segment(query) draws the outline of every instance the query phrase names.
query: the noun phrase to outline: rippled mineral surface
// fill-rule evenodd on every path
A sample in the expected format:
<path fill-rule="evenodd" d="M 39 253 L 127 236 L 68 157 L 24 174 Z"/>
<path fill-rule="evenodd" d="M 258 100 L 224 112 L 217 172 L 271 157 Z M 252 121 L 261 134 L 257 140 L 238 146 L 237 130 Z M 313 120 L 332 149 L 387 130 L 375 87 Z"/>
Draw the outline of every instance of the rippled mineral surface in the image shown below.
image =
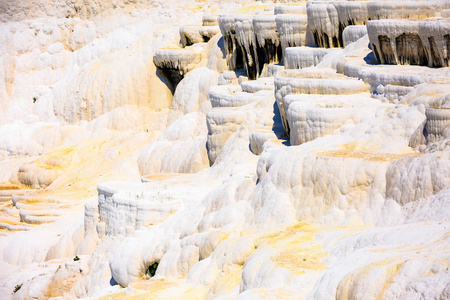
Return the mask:
<path fill-rule="evenodd" d="M 0 6 L 0 299 L 326 299 L 450 299 L 450 0 L 295 1 L 167 0 L 2 0 Z"/>

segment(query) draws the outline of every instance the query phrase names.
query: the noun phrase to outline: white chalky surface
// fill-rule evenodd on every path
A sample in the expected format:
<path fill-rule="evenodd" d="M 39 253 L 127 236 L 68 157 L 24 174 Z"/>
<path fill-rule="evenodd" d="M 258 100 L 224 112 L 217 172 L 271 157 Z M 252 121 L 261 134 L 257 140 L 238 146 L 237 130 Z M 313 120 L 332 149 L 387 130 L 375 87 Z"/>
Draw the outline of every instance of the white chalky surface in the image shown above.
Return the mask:
<path fill-rule="evenodd" d="M 124 1 L 17 0 L 0 2 L 0 299 L 9 299 L 349 299 L 450 299 L 450 67 L 379 64 L 370 47 L 380 48 L 379 36 L 418 35 L 430 60 L 434 57 L 448 58 L 449 2 L 445 1 L 303 1 L 284 3 L 277 1 Z M 168 69 L 183 79 L 178 83 L 165 73 Z M 279 47 L 282 57 L 264 52 Z M 251 81 L 250 66 L 256 70 L 258 79 Z M 260 65 L 260 59 L 269 57 L 273 60 Z M 155 275 L 148 270 L 157 262 Z"/>

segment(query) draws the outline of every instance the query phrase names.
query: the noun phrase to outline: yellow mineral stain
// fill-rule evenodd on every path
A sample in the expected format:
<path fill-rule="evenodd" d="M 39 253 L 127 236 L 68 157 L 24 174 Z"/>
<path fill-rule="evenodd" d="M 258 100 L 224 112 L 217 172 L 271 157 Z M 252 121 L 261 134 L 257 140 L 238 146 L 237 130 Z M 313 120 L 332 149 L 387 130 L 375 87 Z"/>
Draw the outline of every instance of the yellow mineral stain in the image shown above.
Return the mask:
<path fill-rule="evenodd" d="M 242 278 L 242 270 L 243 268 L 244 267 L 240 266 L 235 268 L 231 271 L 221 276 L 215 281 L 213 285 L 210 289 L 209 292 L 209 296 L 213 296 L 215 295 L 217 296 L 221 294 L 221 291 L 226 292 L 227 292 L 239 286 L 241 282 Z"/>
<path fill-rule="evenodd" d="M 396 265 L 392 267 L 387 269 L 386 279 L 376 297 L 376 299 L 382 299 L 384 294 L 390 285 L 391 283 L 396 282 L 397 278 L 398 278 L 399 270 L 403 267 L 404 263 L 404 262 L 401 263 Z"/>
<path fill-rule="evenodd" d="M 235 14 L 243 14 L 250 13 L 258 11 L 264 11 L 264 9 L 268 7 L 272 7 L 274 5 L 256 5 L 248 4 L 250 5 L 246 5 L 245 7 L 233 12 Z"/>
<path fill-rule="evenodd" d="M 16 225 L 20 223 L 17 219 L 17 221 L 15 220 L 3 218 L 0 218 L 0 223 L 5 224 L 7 224 Z"/>
<path fill-rule="evenodd" d="M 271 257 L 271 260 L 280 267 L 292 270 L 294 274 L 299 275 L 303 274 L 311 270 L 322 270 L 327 268 L 326 264 L 321 261 L 321 259 L 327 256 L 328 252 L 324 251 L 321 245 L 315 242 L 315 235 L 319 230 L 318 226 L 304 222 L 300 222 L 282 230 L 272 233 L 266 235 L 257 239 L 257 244 L 265 243 L 273 247 L 278 249 L 277 254 Z"/>
<path fill-rule="evenodd" d="M 257 239 L 257 244 L 266 243 L 270 244 L 274 244 L 280 241 L 285 240 L 301 233 L 303 237 L 295 237 L 306 240 L 311 240 L 315 234 L 318 230 L 318 228 L 312 224 L 303 222 L 298 222 L 300 223 L 295 224 L 284 229 L 261 237 Z"/>
<path fill-rule="evenodd" d="M 414 153 L 394 154 L 390 153 L 372 152 L 368 151 L 346 150 L 333 150 L 329 151 L 323 151 L 315 153 L 319 156 L 323 156 L 339 158 L 347 158 L 362 159 L 368 161 L 377 161 L 386 162 L 395 160 L 404 157 L 411 157 L 418 156 L 418 154 Z"/>
<path fill-rule="evenodd" d="M 367 265 L 360 269 L 352 272 L 339 283 L 336 294 L 336 299 L 350 299 L 355 298 L 355 287 L 359 286 L 374 270 L 382 268 L 386 273 L 384 277 L 385 281 L 376 285 L 378 287 L 382 286 L 378 292 L 377 290 L 378 296 L 382 296 L 391 283 L 395 282 L 395 278 L 398 276 L 398 272 L 401 268 L 405 262 L 395 263 L 395 261 L 401 259 L 398 257 L 391 257 L 391 258 L 373 262 Z M 383 299 L 383 297 L 376 297 L 373 299 Z"/>
<path fill-rule="evenodd" d="M 138 281 L 130 284 L 128 290 L 99 298 L 97 298 L 102 300 L 137 299 L 168 299 L 172 298 L 179 299 L 204 299 L 205 295 L 204 290 L 199 288 L 184 288 L 180 287 L 180 281 L 176 279 L 170 279 L 165 278 L 161 279 L 155 279 Z"/>
<path fill-rule="evenodd" d="M 20 189 L 20 187 L 16 185 L 9 183 L 0 183 L 0 190 L 15 190 Z"/>
<path fill-rule="evenodd" d="M 311 270 L 323 270 L 327 268 L 326 264 L 321 261 L 321 259 L 327 256 L 329 252 L 323 251 L 323 250 L 321 245 L 316 245 L 311 247 L 292 246 L 280 251 L 274 256 L 270 259 L 274 262 L 280 267 L 292 270 L 294 274 L 299 275 L 303 274 Z"/>
<path fill-rule="evenodd" d="M 179 282 L 169 279 L 164 278 L 160 279 L 156 279 L 146 280 L 134 282 L 129 285 L 131 288 L 144 291 L 153 293 L 154 292 L 158 292 L 165 289 L 176 286 Z"/>
<path fill-rule="evenodd" d="M 176 173 L 162 173 L 160 174 L 155 174 L 144 176 L 144 178 L 154 181 L 161 181 L 165 179 L 168 179 L 181 176 L 184 174 Z"/>
<path fill-rule="evenodd" d="M 304 295 L 299 295 L 297 290 L 295 293 L 287 288 L 280 288 L 278 289 L 260 289 L 254 290 L 253 289 L 252 294 L 256 294 L 260 299 L 303 299 Z"/>

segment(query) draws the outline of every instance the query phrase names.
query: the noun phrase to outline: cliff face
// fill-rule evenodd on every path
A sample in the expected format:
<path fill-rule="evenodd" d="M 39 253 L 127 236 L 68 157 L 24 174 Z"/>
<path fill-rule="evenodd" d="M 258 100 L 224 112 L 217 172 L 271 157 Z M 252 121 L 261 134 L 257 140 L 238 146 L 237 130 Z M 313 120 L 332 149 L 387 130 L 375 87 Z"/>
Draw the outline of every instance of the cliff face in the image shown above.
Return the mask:
<path fill-rule="evenodd" d="M 4 1 L 0 3 L 0 260 L 0 298 L 30 299 L 98 297 L 123 298 L 244 298 L 371 299 L 411 298 L 446 299 L 450 297 L 449 249 L 450 207 L 449 21 L 449 1 L 290 1 L 286 3 L 219 1 L 70 1 Z"/>

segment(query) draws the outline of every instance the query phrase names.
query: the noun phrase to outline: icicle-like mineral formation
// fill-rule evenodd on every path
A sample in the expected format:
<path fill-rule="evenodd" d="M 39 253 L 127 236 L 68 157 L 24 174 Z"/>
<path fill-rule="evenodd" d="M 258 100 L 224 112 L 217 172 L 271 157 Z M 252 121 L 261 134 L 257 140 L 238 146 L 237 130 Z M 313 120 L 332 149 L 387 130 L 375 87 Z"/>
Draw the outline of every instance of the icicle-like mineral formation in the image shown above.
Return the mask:
<path fill-rule="evenodd" d="M 195 68 L 195 67 L 202 59 L 204 55 L 204 48 L 205 44 L 196 44 L 189 47 L 184 48 L 168 49 L 158 49 L 155 53 L 153 59 L 154 64 L 170 79 L 175 89 L 178 84 L 183 78 L 185 74 Z"/>
<path fill-rule="evenodd" d="M 434 67 L 440 67 L 449 66 L 450 36 L 450 21 L 447 19 L 435 19 L 431 20 L 385 20 L 369 21 L 367 25 L 367 29 L 374 54 L 377 60 L 383 64 L 403 64 L 418 65 Z"/>
<path fill-rule="evenodd" d="M 230 70 L 235 70 L 239 69 L 243 67 L 243 56 L 242 51 L 238 44 L 236 36 L 235 23 L 235 15 L 220 15 L 218 18 L 219 27 L 222 34 L 227 54 L 227 63 Z"/>

